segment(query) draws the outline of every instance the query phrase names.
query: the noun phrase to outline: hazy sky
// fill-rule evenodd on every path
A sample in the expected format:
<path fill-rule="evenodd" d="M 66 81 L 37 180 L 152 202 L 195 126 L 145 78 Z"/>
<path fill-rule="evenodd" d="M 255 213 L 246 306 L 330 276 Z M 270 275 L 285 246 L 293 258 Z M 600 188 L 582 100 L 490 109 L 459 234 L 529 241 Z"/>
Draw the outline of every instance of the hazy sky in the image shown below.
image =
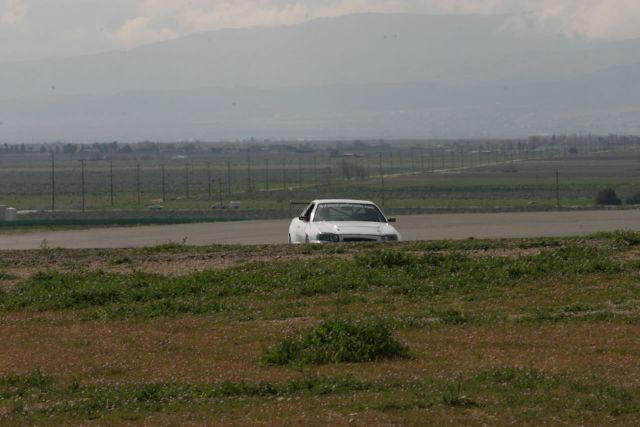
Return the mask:
<path fill-rule="evenodd" d="M 299 1 L 285 0 L 0 0 L 0 62 L 40 58 L 49 56 L 84 54 L 116 49 L 128 49 L 142 44 L 169 39 L 197 32 L 233 27 L 285 25 L 298 23 L 314 18 L 362 12 L 404 12 L 438 14 L 475 13 L 485 14 L 506 13 L 515 15 L 509 22 L 509 28 L 526 35 L 553 32 L 594 39 L 614 39 L 640 37 L 640 0 L 303 0 Z"/>

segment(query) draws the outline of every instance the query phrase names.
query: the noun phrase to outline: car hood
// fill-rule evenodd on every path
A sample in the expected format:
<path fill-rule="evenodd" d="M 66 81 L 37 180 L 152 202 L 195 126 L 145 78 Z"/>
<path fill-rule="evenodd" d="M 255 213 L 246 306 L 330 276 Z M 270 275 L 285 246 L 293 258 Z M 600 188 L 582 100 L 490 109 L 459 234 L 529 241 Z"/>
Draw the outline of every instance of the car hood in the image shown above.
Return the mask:
<path fill-rule="evenodd" d="M 369 222 L 316 222 L 315 225 L 319 232 L 324 233 L 333 233 L 347 235 L 351 234 L 360 235 L 377 235 L 396 234 L 397 232 L 392 226 L 387 223 Z"/>

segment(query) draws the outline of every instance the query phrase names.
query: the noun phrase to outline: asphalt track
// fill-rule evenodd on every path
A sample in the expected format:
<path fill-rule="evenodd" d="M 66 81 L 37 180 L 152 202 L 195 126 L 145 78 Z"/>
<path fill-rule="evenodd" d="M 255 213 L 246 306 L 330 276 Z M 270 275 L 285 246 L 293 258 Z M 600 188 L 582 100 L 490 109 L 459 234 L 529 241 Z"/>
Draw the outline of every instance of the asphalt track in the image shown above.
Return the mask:
<path fill-rule="evenodd" d="M 602 231 L 627 230 L 640 231 L 640 210 L 612 210 L 600 211 L 525 213 L 458 214 L 416 215 L 399 217 L 396 226 L 406 240 L 428 240 L 482 238 L 500 238 L 566 236 L 580 236 Z M 40 232 L 0 235 L 0 250 L 21 250 L 41 248 L 45 244 L 51 248 L 119 248 L 152 246 L 160 244 L 185 242 L 191 245 L 232 244 L 278 244 L 287 242 L 288 220 L 265 220 L 255 221 L 135 227 Z"/>

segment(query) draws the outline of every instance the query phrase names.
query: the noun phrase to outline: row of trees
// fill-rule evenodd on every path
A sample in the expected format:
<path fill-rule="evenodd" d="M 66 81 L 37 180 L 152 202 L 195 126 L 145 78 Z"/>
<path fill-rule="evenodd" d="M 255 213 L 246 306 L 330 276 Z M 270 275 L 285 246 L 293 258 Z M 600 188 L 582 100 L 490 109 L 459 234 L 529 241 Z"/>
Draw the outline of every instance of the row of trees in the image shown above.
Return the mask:
<path fill-rule="evenodd" d="M 32 153 L 51 152 L 69 154 L 95 152 L 103 154 L 124 153 L 206 153 L 227 151 L 244 152 L 258 152 L 262 151 L 312 153 L 329 151 L 336 156 L 344 153 L 377 152 L 389 150 L 391 146 L 414 150 L 442 148 L 453 150 L 477 151 L 498 150 L 521 153 L 528 151 L 559 151 L 562 147 L 566 153 L 576 153 L 584 151 L 593 151 L 594 147 L 601 149 L 623 146 L 640 145 L 640 136 L 614 135 L 603 136 L 583 135 L 547 135 L 516 139 L 471 139 L 449 140 L 363 140 L 337 141 L 258 141 L 251 139 L 241 142 L 216 143 L 199 141 L 186 141 L 170 143 L 161 143 L 150 141 L 131 143 L 122 143 L 117 141 L 83 144 L 58 142 L 49 144 L 0 144 L 0 153 Z"/>

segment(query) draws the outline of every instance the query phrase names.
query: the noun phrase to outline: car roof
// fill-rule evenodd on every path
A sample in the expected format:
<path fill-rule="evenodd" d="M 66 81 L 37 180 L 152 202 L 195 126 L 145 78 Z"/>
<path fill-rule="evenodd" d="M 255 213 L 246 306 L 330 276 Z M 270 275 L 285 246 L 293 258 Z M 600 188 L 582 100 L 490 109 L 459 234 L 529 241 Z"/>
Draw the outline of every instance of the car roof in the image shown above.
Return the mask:
<path fill-rule="evenodd" d="M 331 203 L 343 203 L 364 204 L 369 204 L 374 205 L 376 204 L 371 201 L 362 200 L 346 199 L 320 199 L 310 202 L 314 204 Z"/>

